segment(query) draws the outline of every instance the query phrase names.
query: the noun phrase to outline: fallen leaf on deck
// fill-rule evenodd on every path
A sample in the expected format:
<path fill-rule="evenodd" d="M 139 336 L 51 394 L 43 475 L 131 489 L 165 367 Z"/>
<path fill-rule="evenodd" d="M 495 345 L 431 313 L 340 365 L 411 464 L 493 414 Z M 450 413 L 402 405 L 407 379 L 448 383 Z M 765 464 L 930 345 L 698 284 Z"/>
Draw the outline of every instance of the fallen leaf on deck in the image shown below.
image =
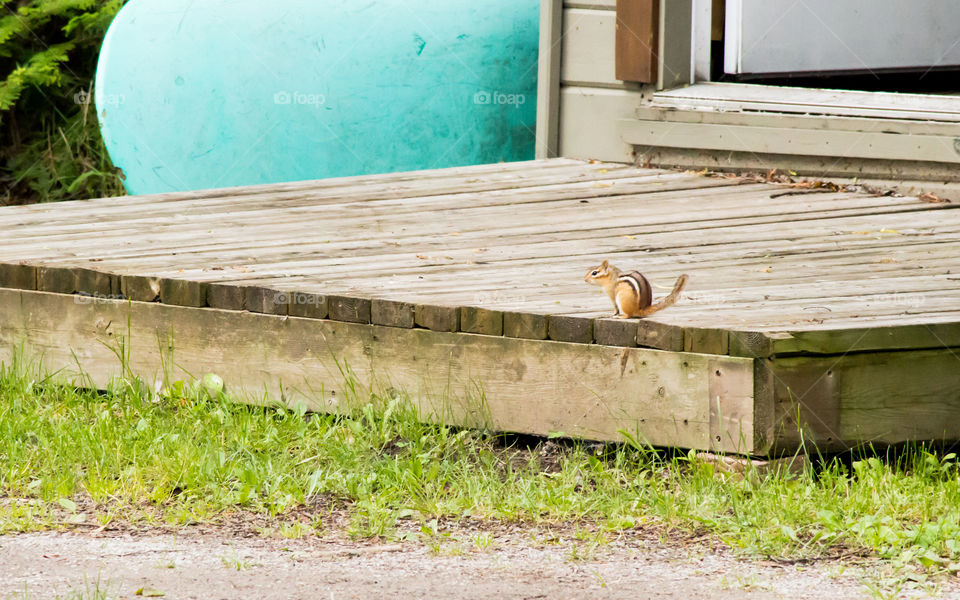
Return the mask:
<path fill-rule="evenodd" d="M 950 200 L 938 197 L 936 194 L 930 193 L 929 192 L 918 195 L 918 199 L 924 202 L 931 203 L 950 203 Z"/>

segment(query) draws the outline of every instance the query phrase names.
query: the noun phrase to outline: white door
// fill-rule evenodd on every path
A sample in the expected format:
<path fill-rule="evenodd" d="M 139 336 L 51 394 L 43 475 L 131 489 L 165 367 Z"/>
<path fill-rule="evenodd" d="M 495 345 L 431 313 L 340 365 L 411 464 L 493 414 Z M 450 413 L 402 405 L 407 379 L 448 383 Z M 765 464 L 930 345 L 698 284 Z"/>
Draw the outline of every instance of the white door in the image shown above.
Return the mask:
<path fill-rule="evenodd" d="M 726 0 L 724 43 L 724 72 L 732 74 L 786 74 L 836 72 L 873 72 L 887 70 L 925 70 L 960 65 L 960 0 Z"/>

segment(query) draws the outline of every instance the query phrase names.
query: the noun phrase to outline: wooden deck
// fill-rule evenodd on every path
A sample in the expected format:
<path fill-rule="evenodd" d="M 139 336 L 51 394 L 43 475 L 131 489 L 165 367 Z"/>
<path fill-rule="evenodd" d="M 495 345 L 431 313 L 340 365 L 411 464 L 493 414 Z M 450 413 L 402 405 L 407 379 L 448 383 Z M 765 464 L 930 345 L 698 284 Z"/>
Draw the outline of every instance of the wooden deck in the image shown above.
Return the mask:
<path fill-rule="evenodd" d="M 148 380 L 213 371 L 254 399 L 261 394 L 335 411 L 345 391 L 344 363 L 363 387 L 406 389 L 433 418 L 533 433 L 557 432 L 599 439 L 620 439 L 625 432 L 655 444 L 762 454 L 795 449 L 803 440 L 831 450 L 862 442 L 893 443 L 910 439 L 960 439 L 960 215 L 955 204 L 799 187 L 563 159 L 152 196 L 0 208 L 0 359 L 22 344 L 52 368 L 80 369 L 99 386 L 117 373 L 116 346 L 123 337 L 132 368 Z M 582 280 L 585 271 L 603 259 L 645 273 L 662 295 L 681 272 L 690 274 L 689 287 L 677 305 L 643 321 L 611 319 L 608 298 Z"/>

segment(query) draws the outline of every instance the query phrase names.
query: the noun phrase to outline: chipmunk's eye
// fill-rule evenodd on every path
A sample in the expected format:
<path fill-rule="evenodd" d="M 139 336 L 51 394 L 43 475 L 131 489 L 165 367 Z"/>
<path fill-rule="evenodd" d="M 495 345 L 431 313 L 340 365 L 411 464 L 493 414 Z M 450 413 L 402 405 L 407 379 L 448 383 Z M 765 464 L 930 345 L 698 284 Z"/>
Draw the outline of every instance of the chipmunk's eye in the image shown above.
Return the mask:
<path fill-rule="evenodd" d="M 593 270 L 595 271 L 592 271 L 591 276 L 596 276 L 598 275 L 598 271 L 597 270 Z"/>

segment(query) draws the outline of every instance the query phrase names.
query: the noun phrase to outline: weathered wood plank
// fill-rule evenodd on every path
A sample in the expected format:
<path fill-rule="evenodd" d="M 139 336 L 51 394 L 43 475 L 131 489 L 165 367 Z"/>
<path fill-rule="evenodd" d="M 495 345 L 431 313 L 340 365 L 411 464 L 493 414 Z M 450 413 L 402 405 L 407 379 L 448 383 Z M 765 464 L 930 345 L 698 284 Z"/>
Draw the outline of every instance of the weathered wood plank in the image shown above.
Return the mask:
<path fill-rule="evenodd" d="M 207 293 L 208 283 L 184 279 L 162 278 L 159 283 L 160 285 L 160 297 L 162 302 L 167 304 L 190 307 L 202 307 L 207 306 Z"/>
<path fill-rule="evenodd" d="M 757 451 L 763 440 L 759 439 L 754 428 L 754 391 L 753 387 L 754 375 L 752 364 L 741 364 L 729 367 L 722 362 L 710 362 L 708 366 L 708 385 L 710 392 L 710 443 L 716 451 L 746 454 Z M 749 393 L 744 392 L 749 388 Z"/>
<path fill-rule="evenodd" d="M 927 351 L 866 353 L 847 354 L 837 357 L 805 357 L 777 358 L 770 362 L 775 387 L 774 398 L 777 448 L 788 451 L 796 448 L 803 441 L 825 451 L 846 449 L 859 444 L 886 445 L 912 440 L 960 440 L 960 375 L 956 351 L 949 349 Z"/>
<path fill-rule="evenodd" d="M 122 275 L 120 278 L 120 289 L 123 296 L 132 300 L 142 302 L 153 302 L 158 300 L 160 296 L 160 282 L 159 278 L 146 276 L 134 275 Z M 228 307 L 221 306 L 223 309 Z"/>
<path fill-rule="evenodd" d="M 604 345 L 621 346 L 632 347 L 637 345 L 637 321 L 632 319 L 606 318 L 594 319 L 594 336 L 596 343 Z"/>
<path fill-rule="evenodd" d="M 888 122 L 897 123 L 909 120 L 935 126 L 941 123 L 960 120 L 953 97 L 930 94 L 891 93 L 867 91 L 793 88 L 788 91 L 779 86 L 712 82 L 700 82 L 695 85 L 656 93 L 654 97 L 659 104 L 677 108 L 710 107 L 732 112 L 747 112 L 761 115 L 765 113 L 786 113 L 827 115 L 850 117 L 884 117 L 883 126 Z M 770 117 L 777 119 L 784 115 L 777 114 Z"/>
<path fill-rule="evenodd" d="M 75 277 L 75 291 L 82 295 L 104 297 L 118 295 L 120 292 L 120 284 L 118 276 L 104 271 L 86 268 L 77 268 L 72 270 Z"/>
<path fill-rule="evenodd" d="M 327 297 L 327 305 L 329 318 L 334 320 L 355 323 L 371 323 L 371 299 L 354 296 L 331 295 Z"/>
<path fill-rule="evenodd" d="M 327 184 L 322 191 L 290 192 L 268 190 L 261 193 L 247 194 L 245 188 L 209 191 L 209 197 L 200 193 L 190 200 L 151 203 L 151 214 L 143 214 L 143 206 L 152 196 L 99 199 L 63 203 L 56 211 L 61 218 L 59 223 L 49 223 L 49 210 L 37 211 L 33 206 L 5 208 L 0 224 L 26 226 L 90 225 L 92 220 L 99 220 L 116 228 L 130 222 L 148 219 L 167 219 L 175 215 L 192 219 L 226 214 L 237 216 L 279 210 L 311 210 L 321 206 L 331 210 L 342 209 L 344 204 L 361 204 L 366 208 L 392 207 L 400 212 L 422 209 L 428 206 L 437 209 L 455 207 L 457 197 L 470 193 L 480 201 L 496 205 L 504 202 L 504 190 L 521 190 L 546 187 L 560 183 L 583 182 L 645 177 L 653 181 L 660 179 L 683 181 L 693 176 L 615 163 L 585 163 L 577 161 L 576 166 L 521 172 L 506 168 L 504 172 L 450 179 L 439 176 L 432 178 L 425 177 L 404 186 L 363 184 L 339 186 Z"/>
<path fill-rule="evenodd" d="M 684 350 L 684 327 L 669 324 L 653 319 L 640 319 L 637 325 L 637 346 L 647 347 L 678 352 Z"/>
<path fill-rule="evenodd" d="M 479 307 L 472 307 L 466 306 L 460 308 L 460 330 L 469 333 L 474 333 L 488 335 L 503 335 L 503 312 Z"/>
<path fill-rule="evenodd" d="M 290 295 L 272 288 L 259 286 L 246 286 L 244 289 L 244 306 L 246 310 L 252 312 L 275 315 L 287 315 L 290 302 Z"/>
<path fill-rule="evenodd" d="M 415 304 L 414 319 L 416 326 L 436 331 L 447 332 L 457 332 L 460 328 L 460 311 L 458 306 L 443 306 L 435 305 Z"/>
<path fill-rule="evenodd" d="M 504 335 L 508 337 L 531 339 L 538 339 L 542 340 L 547 338 L 548 330 L 548 323 L 547 316 L 541 314 L 521 312 L 512 312 L 508 311 L 503 313 L 504 325 Z"/>
<path fill-rule="evenodd" d="M 646 350 L 355 324 L 342 322 L 110 300 L 78 306 L 68 295 L 0 289 L 0 360 L 9 361 L 14 348 L 20 344 L 48 369 L 75 373 L 78 366 L 94 384 L 104 386 L 121 371 L 111 347 L 122 337 L 129 351 L 129 370 L 150 382 L 186 378 L 185 364 L 192 374 L 215 372 L 224 378 L 227 390 L 248 401 L 280 400 L 320 410 L 345 410 L 354 402 L 368 402 L 368 392 L 382 393 L 389 389 L 407 391 L 425 419 L 541 435 L 555 433 L 600 440 L 622 440 L 624 431 L 646 443 L 705 449 L 710 448 L 709 369 L 752 369 L 749 359 L 711 357 Z M 740 387 L 726 391 L 736 400 L 752 393 L 752 382 L 743 380 Z M 351 380 L 345 383 L 344 366 L 349 367 Z M 356 399 L 348 396 L 348 389 L 359 390 Z"/>
<path fill-rule="evenodd" d="M 416 306 L 412 303 L 374 298 L 371 305 L 371 315 L 372 323 L 376 325 L 382 325 L 394 327 L 412 328 L 416 325 L 415 314 Z"/>
<path fill-rule="evenodd" d="M 36 266 L 14 262 L 5 263 L 0 261 L 0 285 L 8 288 L 30 290 L 35 290 L 37 287 L 37 271 Z"/>
<path fill-rule="evenodd" d="M 5 207 L 4 212 L 11 215 L 48 215 L 54 211 L 59 215 L 68 215 L 72 212 L 86 213 L 95 208 L 106 208 L 110 213 L 141 210 L 141 205 L 148 204 L 155 208 L 170 203 L 181 203 L 197 200 L 207 203 L 216 198 L 246 198 L 287 193 L 313 193 L 334 188 L 339 191 L 354 186 L 375 189 L 379 185 L 381 190 L 395 194 L 404 189 L 404 185 L 427 181 L 434 185 L 444 180 L 458 187 L 473 180 L 482 181 L 488 176 L 496 180 L 503 178 L 522 178 L 530 173 L 547 172 L 562 168 L 591 169 L 583 161 L 567 158 L 552 158 L 547 160 L 522 161 L 506 163 L 345 177 L 272 184 L 134 196 L 113 197 L 71 202 L 58 203 L 55 208 L 45 204 Z"/>
<path fill-rule="evenodd" d="M 213 282 L 208 284 L 206 302 L 208 306 L 215 308 L 229 310 L 245 310 L 245 305 L 244 301 L 246 286 L 230 283 L 225 283 Z"/>
<path fill-rule="evenodd" d="M 655 0 L 617 0 L 616 5 L 615 67 L 616 79 L 636 82 L 651 83 L 657 81 L 657 52 L 658 44 L 657 33 L 659 29 L 659 2 Z"/>
<path fill-rule="evenodd" d="M 537 102 L 535 155 L 538 160 L 557 156 L 557 146 L 559 119 L 559 100 L 561 61 L 561 44 L 563 12 L 563 0 L 540 0 L 539 44 L 537 80 Z"/>
<path fill-rule="evenodd" d="M 768 223 L 761 229 L 750 224 L 738 225 L 732 223 L 721 232 L 709 232 L 713 243 L 725 242 L 723 247 L 743 252 L 751 248 L 770 248 L 769 241 L 783 240 L 783 236 L 790 235 L 794 243 L 789 252 L 796 253 L 818 247 L 835 249 L 838 242 L 865 247 L 898 246 L 925 239 L 923 232 L 905 232 L 901 235 L 887 235 L 882 239 L 853 233 L 825 241 L 825 236 L 846 228 L 855 233 L 857 227 L 872 226 L 865 219 L 823 220 L 824 215 L 813 214 L 811 218 L 821 217 L 821 221 L 797 224 L 792 224 L 794 230 L 788 233 L 788 222 L 779 228 L 770 224 L 786 216 L 780 211 L 770 215 Z M 211 245 L 200 253 L 182 248 L 177 250 L 180 266 L 219 264 L 228 264 L 232 256 L 247 262 L 252 251 L 263 257 L 258 264 L 242 268 L 246 271 L 255 270 L 297 269 L 300 265 L 309 264 L 323 265 L 331 262 L 327 254 L 338 255 L 342 251 L 355 255 L 357 261 L 365 260 L 363 254 L 395 252 L 396 241 L 387 241 L 380 247 L 357 254 L 356 245 L 371 246 L 370 241 L 354 242 L 353 247 L 332 245 L 325 241 L 315 249 L 324 253 L 304 260 L 305 252 L 313 249 L 309 244 L 296 254 L 283 256 L 290 244 L 285 240 L 278 240 L 275 244 L 261 243 L 255 250 L 244 247 L 233 253 L 218 245 Z M 568 247 L 581 242 L 574 226 L 569 236 L 563 232 L 544 234 L 541 215 L 535 218 L 538 225 L 525 227 L 513 233 L 501 227 L 491 238 L 490 231 L 473 233 L 455 232 L 454 239 L 463 244 L 471 244 L 472 238 L 476 238 L 476 247 L 458 250 L 447 248 L 437 249 L 463 261 L 475 262 L 480 258 L 496 260 L 505 252 L 528 253 L 533 257 L 543 253 L 530 243 L 557 239 L 539 247 L 544 249 Z M 613 211 L 608 218 L 613 230 L 597 230 L 591 243 L 598 249 L 629 247 L 634 239 L 642 240 L 644 246 L 683 248 L 693 248 L 692 256 L 704 255 L 707 249 L 697 245 L 698 238 L 706 234 L 710 223 L 691 223 L 689 227 L 665 222 L 635 227 L 629 227 L 629 221 Z M 110 251 L 97 251 L 101 269 L 118 264 L 142 269 L 169 263 L 169 253 L 145 247 L 110 260 Z M 0 243 L 0 261 L 6 253 L 20 260 L 29 258 L 30 252 L 22 247 L 3 249 Z M 937 221 L 933 215 L 913 218 L 919 227 L 933 226 Z M 589 213 L 557 214 L 572 223 L 582 221 L 584 214 L 595 214 L 592 208 Z M 363 276 L 373 276 L 394 266 L 387 262 L 379 269 L 361 269 Z M 890 226 L 877 228 L 891 230 L 902 222 L 903 216 L 896 214 L 889 220 Z M 52 242 L 37 246 L 45 260 L 49 260 Z M 78 244 L 78 239 L 64 241 L 64 250 L 73 253 Z M 244 245 L 249 245 L 249 238 L 268 234 L 259 230 L 244 235 Z M 711 255 L 728 256 L 731 250 L 719 251 L 711 247 Z M 482 257 L 476 254 L 476 250 L 485 244 L 489 245 Z M 228 268 L 214 274 L 228 278 L 231 272 Z M 606 221 L 596 214 L 596 225 L 605 225 Z M 701 232 L 698 236 L 690 236 L 687 229 L 695 229 Z M 404 255 L 407 263 L 416 256 L 411 253 Z M 753 209 L 743 205 L 740 209 L 746 214 Z M 426 238 L 436 245 L 437 239 L 434 235 Z M 881 218 L 874 213 L 870 221 L 875 222 Z M 654 217 L 648 216 L 647 221 L 658 221 Z M 408 240 L 407 243 L 417 244 L 419 240 Z M 89 240 L 81 246 L 92 246 Z M 652 233 L 640 236 L 648 231 Z"/>
<path fill-rule="evenodd" d="M 740 356 L 765 356 L 799 354 L 842 354 L 854 352 L 867 352 L 894 348 L 908 350 L 960 347 L 960 319 L 956 322 L 912 324 L 844 329 L 827 329 L 807 331 L 763 332 L 731 332 L 731 353 Z M 740 345 L 733 344 L 734 339 L 742 340 Z"/>
<path fill-rule="evenodd" d="M 60 280 L 36 271 L 22 285 L 41 277 L 43 289 L 133 297 L 131 281 L 144 283 L 134 299 L 155 301 L 161 279 L 193 282 L 184 286 L 207 286 L 205 305 L 236 310 L 266 310 L 245 296 L 271 291 L 323 301 L 323 306 L 288 307 L 290 314 L 325 319 L 329 294 L 363 305 L 377 298 L 403 305 L 443 305 L 461 313 L 460 330 L 497 333 L 499 313 L 506 312 L 500 330 L 509 337 L 547 338 L 547 316 L 589 320 L 608 314 L 604 296 L 581 282 L 583 268 L 611 256 L 619 266 L 643 270 L 661 296 L 680 270 L 691 273 L 691 285 L 676 307 L 636 324 L 636 344 L 649 347 L 760 356 L 882 348 L 884 343 L 926 347 L 936 342 L 929 334 L 910 335 L 898 328 L 932 320 L 946 345 L 960 345 L 948 318 L 958 306 L 948 274 L 960 271 L 960 213 L 915 200 L 844 193 L 781 195 L 800 190 L 765 184 L 734 185 L 730 181 L 572 161 L 555 168 L 485 170 L 474 179 L 464 173 L 393 183 L 361 179 L 286 191 L 212 196 L 223 211 L 205 210 L 203 195 L 157 202 L 158 211 L 145 210 L 141 202 L 122 207 L 113 221 L 109 205 L 95 200 L 89 213 L 70 203 L 62 206 L 67 222 L 57 219 L 61 206 L 0 211 L 0 215 L 28 215 L 36 220 L 0 241 L 0 262 L 24 272 L 19 262 L 32 256 L 38 268 L 63 269 Z M 592 337 L 603 344 L 632 344 L 633 333 L 596 321 Z M 367 322 L 366 312 L 333 307 L 334 318 Z M 556 324 L 552 337 L 587 340 L 581 322 L 579 331 L 565 332 Z M 917 306 L 902 307 L 889 300 L 890 291 L 917 300 Z M 837 328 L 856 332 L 857 340 L 838 336 L 832 350 L 828 342 Z M 875 323 L 897 331 L 868 334 L 858 342 L 861 331 Z M 167 289 L 167 301 L 202 306 L 200 296 L 179 300 Z M 423 220 L 423 211 L 435 209 L 443 216 Z M 83 272 L 84 285 L 71 284 L 68 280 Z M 769 338 L 785 332 L 806 332 L 794 337 Z M 480 314 L 493 319 L 481 327 Z M 315 223 L 337 223 L 329 230 Z M 457 184 L 470 193 L 456 194 Z"/>
<path fill-rule="evenodd" d="M 57 293 L 71 294 L 79 291 L 77 280 L 77 274 L 73 268 L 63 267 L 41 266 L 36 268 L 36 290 Z M 8 286 L 9 287 L 18 287 L 13 285 Z M 5 283 L 0 280 L 0 284 Z"/>
<path fill-rule="evenodd" d="M 577 317 L 562 315 L 549 315 L 547 318 L 547 331 L 549 339 L 553 340 L 588 344 L 594 342 L 593 325 L 595 320 L 588 318 Z"/>
<path fill-rule="evenodd" d="M 294 290 L 286 291 L 289 300 L 288 305 L 288 315 L 307 318 L 323 319 L 328 317 L 329 312 L 328 299 L 326 295 Z"/>
<path fill-rule="evenodd" d="M 926 161 L 960 163 L 960 155 L 944 151 L 952 142 L 952 136 L 932 135 L 912 135 L 908 144 L 902 135 L 882 131 L 846 131 L 838 130 L 781 128 L 774 125 L 769 126 L 671 123 L 625 119 L 619 122 L 620 137 L 634 145 L 646 147 L 658 146 L 718 150 L 732 150 L 761 153 L 832 156 L 838 147 L 846 149 L 845 156 L 873 159 Z"/>

